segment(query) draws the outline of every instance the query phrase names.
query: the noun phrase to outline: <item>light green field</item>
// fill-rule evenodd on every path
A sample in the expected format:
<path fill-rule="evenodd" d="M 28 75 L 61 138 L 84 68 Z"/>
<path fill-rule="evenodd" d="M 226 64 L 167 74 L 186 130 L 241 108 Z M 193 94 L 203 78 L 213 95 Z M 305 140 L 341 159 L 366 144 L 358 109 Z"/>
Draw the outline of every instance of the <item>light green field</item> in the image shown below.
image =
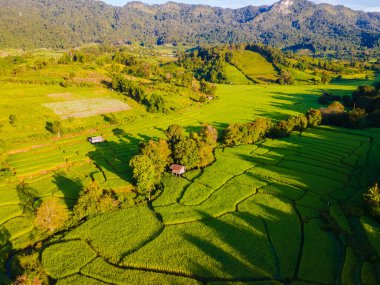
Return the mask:
<path fill-rule="evenodd" d="M 233 53 L 232 64 L 239 70 L 246 75 L 246 77 L 253 81 L 257 83 L 263 83 L 274 82 L 277 78 L 278 73 L 273 65 L 266 60 L 263 56 L 258 53 L 250 51 L 244 50 L 239 51 L 234 51 Z"/>
<path fill-rule="evenodd" d="M 373 271 L 372 265 L 365 263 L 351 251 L 346 256 L 339 249 L 344 246 L 345 238 L 338 238 L 331 232 L 323 229 L 331 224 L 321 217 L 320 211 L 331 212 L 330 218 L 340 230 L 348 232 L 353 225 L 347 221 L 340 207 L 348 200 L 354 197 L 355 193 L 345 194 L 352 178 L 359 180 L 367 174 L 362 170 L 371 166 L 367 160 L 359 160 L 350 166 L 343 161 L 354 154 L 377 156 L 380 143 L 380 132 L 349 131 L 333 128 L 321 128 L 304 132 L 301 138 L 297 133 L 288 139 L 264 141 L 257 145 L 235 147 L 217 150 L 215 163 L 190 182 L 184 178 L 166 177 L 164 181 L 165 187 L 160 197 L 152 203 L 152 213 L 146 208 L 131 208 L 91 219 L 60 239 L 59 248 L 54 244 L 42 252 L 42 263 L 61 284 L 66 284 L 68 272 L 79 274 L 73 284 L 79 284 L 81 279 L 117 284 L 132 284 L 136 282 L 156 282 L 162 284 L 189 284 L 203 282 L 245 280 L 251 284 L 264 284 L 257 280 L 281 281 L 285 279 L 315 284 L 334 284 L 335 280 L 344 280 L 345 284 L 355 281 L 355 276 L 347 272 L 348 268 L 363 266 L 364 281 L 371 277 L 367 273 Z M 60 261 L 48 251 L 72 252 L 73 240 L 86 242 L 93 251 L 63 270 L 65 260 Z M 377 231 L 364 219 L 363 226 L 368 228 L 373 245 L 377 248 Z M 342 175 L 326 177 L 327 172 L 335 173 L 337 165 L 343 169 Z M 336 154 L 323 156 L 324 151 Z M 369 135 L 375 139 L 370 143 Z M 136 240 L 136 236 L 147 237 Z"/>
<path fill-rule="evenodd" d="M 246 85 L 254 83 L 244 75 L 239 69 L 232 65 L 227 63 L 226 62 L 223 66 L 225 73 L 226 77 L 226 81 L 228 84 L 239 85 Z"/>
<path fill-rule="evenodd" d="M 164 190 L 150 207 L 145 206 L 129 208 L 95 217 L 46 243 L 40 250 L 42 263 L 49 276 L 60 284 L 227 284 L 281 284 L 287 279 L 293 284 L 333 284 L 337 279 L 353 283 L 352 278 L 361 276 L 363 282 L 374 279 L 374 264 L 366 263 L 353 252 L 344 249 L 347 235 L 355 233 L 357 228 L 345 214 L 343 205 L 359 198 L 369 181 L 379 173 L 380 130 L 354 131 L 324 127 L 306 132 L 301 137 L 294 133 L 289 139 L 264 141 L 256 145 L 215 150 L 216 162 L 206 169 L 187 173 L 184 178 L 163 177 Z M 157 92 L 165 97 L 173 109 L 166 114 L 150 114 L 139 104 L 96 83 L 92 86 L 64 88 L 55 83 L 51 85 L 39 83 L 11 82 L 11 76 L 3 75 L 0 84 L 0 128 L 11 174 L 0 178 L 0 247 L 22 250 L 44 238 L 33 226 L 33 215 L 24 203 L 32 196 L 35 203 L 51 196 L 61 197 L 72 210 L 82 189 L 94 180 L 104 189 L 129 190 L 132 182 L 131 171 L 128 165 L 130 158 L 137 153 L 139 141 L 164 137 L 163 131 L 171 124 L 181 124 L 189 133 L 207 122 L 215 126 L 220 132 L 230 124 L 238 122 L 249 122 L 258 117 L 268 117 L 278 120 L 318 107 L 317 98 L 324 90 L 341 95 L 350 95 L 355 88 L 368 81 L 357 79 L 348 79 L 328 85 L 279 86 L 275 85 L 218 85 L 216 99 L 204 104 L 195 101 L 193 92 L 179 88 L 175 90 L 164 91 L 171 86 L 162 85 Z M 115 113 L 117 122 L 114 126 L 105 121 L 101 115 L 63 120 L 63 126 L 66 132 L 60 139 L 45 131 L 45 122 L 58 119 L 57 114 L 43 104 L 63 104 L 96 98 L 118 100 L 129 105 L 133 109 Z M 25 74 L 24 80 L 40 80 L 45 71 L 46 78 L 61 80 L 62 70 L 48 69 L 35 75 L 31 72 Z M 273 65 L 260 64 L 262 71 L 252 71 L 252 76 L 263 81 L 275 79 Z M 374 249 L 378 249 L 376 227 L 363 219 L 363 229 Z M 233 83 L 248 83 L 242 72 L 230 65 L 230 76 Z M 95 146 L 88 143 L 87 137 L 101 134 L 107 139 L 107 143 Z M 84 78 L 92 75 L 73 65 L 73 69 Z M 337 237 L 325 227 L 337 227 L 343 234 Z M 10 125 L 8 120 L 10 113 L 17 116 L 15 125 Z M 21 181 L 27 184 L 26 191 L 16 190 Z M 353 268 L 361 274 L 352 275 L 346 272 Z M 261 60 L 252 55 L 252 60 Z"/>

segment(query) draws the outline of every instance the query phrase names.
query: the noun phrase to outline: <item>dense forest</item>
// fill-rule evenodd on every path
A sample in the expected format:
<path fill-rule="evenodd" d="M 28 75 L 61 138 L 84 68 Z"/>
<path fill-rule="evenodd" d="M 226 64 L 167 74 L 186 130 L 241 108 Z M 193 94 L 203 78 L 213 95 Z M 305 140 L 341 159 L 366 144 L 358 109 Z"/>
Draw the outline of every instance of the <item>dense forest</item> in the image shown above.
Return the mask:
<path fill-rule="evenodd" d="M 236 10 L 209 7 L 204 5 L 189 5 L 170 2 L 162 5 L 148 5 L 138 2 L 132 2 L 122 7 L 113 7 L 101 1 L 83 0 L 0 0 L 0 23 L 3 28 L 0 32 L 0 48 L 37 48 L 41 47 L 60 48 L 69 48 L 78 46 L 84 43 L 102 42 L 123 43 L 139 43 L 144 45 L 161 44 L 183 44 L 190 45 L 227 43 L 258 42 L 284 49 L 299 50 L 325 54 L 335 50 L 337 56 L 350 55 L 357 53 L 369 55 L 378 51 L 380 36 L 380 13 L 367 13 L 353 10 L 340 6 L 333 6 L 326 4 L 317 4 L 304 0 L 280 1 L 271 6 L 250 6 Z"/>

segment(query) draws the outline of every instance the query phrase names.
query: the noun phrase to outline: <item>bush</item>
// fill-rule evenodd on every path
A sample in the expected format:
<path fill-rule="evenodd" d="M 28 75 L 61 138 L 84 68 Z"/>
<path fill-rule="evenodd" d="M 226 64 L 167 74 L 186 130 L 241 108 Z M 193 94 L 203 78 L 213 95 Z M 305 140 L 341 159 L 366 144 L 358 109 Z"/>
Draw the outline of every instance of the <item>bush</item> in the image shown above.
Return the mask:
<path fill-rule="evenodd" d="M 370 188 L 364 196 L 364 200 L 368 211 L 370 215 L 374 217 L 379 221 L 380 221 L 380 193 L 378 184 L 377 183 L 372 187 Z"/>
<path fill-rule="evenodd" d="M 205 94 L 207 95 L 211 95 L 211 96 L 215 95 L 216 87 L 214 84 L 209 83 L 202 79 L 200 82 L 200 91 Z"/>
<path fill-rule="evenodd" d="M 322 122 L 322 115 L 320 110 L 312 109 L 311 109 L 306 113 L 306 117 L 308 121 L 308 126 L 311 127 L 318 127 Z"/>
<path fill-rule="evenodd" d="M 291 122 L 288 120 L 281 120 L 270 129 L 269 133 L 269 137 L 273 139 L 274 138 L 284 138 L 289 137 L 289 135 L 292 131 L 293 130 L 293 126 Z"/>
<path fill-rule="evenodd" d="M 149 97 L 150 98 L 145 97 L 144 101 L 143 99 L 143 104 L 147 106 L 147 110 L 152 113 L 162 113 L 166 111 L 165 102 L 162 96 L 160 95 L 154 94 Z"/>
<path fill-rule="evenodd" d="M 277 83 L 283 85 L 293 85 L 294 83 L 294 79 L 290 72 L 283 71 L 280 75 L 278 79 L 277 78 Z"/>
<path fill-rule="evenodd" d="M 364 109 L 356 108 L 348 113 L 348 119 L 346 125 L 348 128 L 357 129 L 361 129 L 365 127 L 366 125 L 366 121 L 367 115 L 365 110 Z"/>
<path fill-rule="evenodd" d="M 62 124 L 61 122 L 56 120 L 57 121 L 52 122 L 48 121 L 46 122 L 45 129 L 53 134 L 60 136 L 60 135 L 62 131 Z"/>

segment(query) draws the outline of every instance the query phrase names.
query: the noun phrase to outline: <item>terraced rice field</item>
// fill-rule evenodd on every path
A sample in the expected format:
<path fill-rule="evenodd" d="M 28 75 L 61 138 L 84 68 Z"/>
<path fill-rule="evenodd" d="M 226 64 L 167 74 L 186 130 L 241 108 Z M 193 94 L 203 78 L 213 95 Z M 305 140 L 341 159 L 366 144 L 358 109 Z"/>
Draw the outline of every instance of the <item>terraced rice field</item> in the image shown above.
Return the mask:
<path fill-rule="evenodd" d="M 321 129 L 305 132 L 302 138 L 294 134 L 290 139 L 263 142 L 258 145 L 216 150 L 216 163 L 204 170 L 188 172 L 184 178 L 164 177 L 165 189 L 151 207 L 131 208 L 92 219 L 61 237 L 57 237 L 41 254 L 43 264 L 50 276 L 60 284 L 225 284 L 229 282 L 255 284 L 282 284 L 286 282 L 294 284 L 331 284 L 333 280 L 355 285 L 355 280 L 362 280 L 362 284 L 376 284 L 376 271 L 355 243 L 346 242 L 359 233 L 368 234 L 368 242 L 373 251 L 378 252 L 376 241 L 380 238 L 376 227 L 367 220 L 347 218 L 344 205 L 360 197 L 368 182 L 380 171 L 378 163 L 380 138 L 379 130 L 352 132 L 345 129 Z M 238 86 L 218 85 L 218 99 L 201 106 L 192 106 L 170 114 L 148 114 L 135 104 L 132 110 L 116 114 L 122 122 L 116 127 L 104 122 L 103 117 L 79 118 L 67 123 L 83 129 L 83 133 L 52 140 L 44 129 L 46 118 L 55 119 L 53 112 L 41 105 L 49 94 L 73 93 L 70 98 L 52 98 L 48 100 L 81 100 L 91 89 L 30 87 L 17 108 L 11 104 L 20 94 L 21 87 L 7 86 L 0 107 L 18 115 L 18 125 L 3 128 L 13 146 L 7 159 L 14 175 L 0 179 L 0 250 L 10 244 L 13 250 L 22 249 L 44 238 L 33 226 L 32 204 L 51 196 L 61 197 L 71 209 L 84 186 L 94 180 L 105 189 L 128 190 L 131 186 L 131 172 L 128 166 L 129 159 L 137 153 L 139 141 L 163 136 L 163 132 L 171 123 L 180 124 L 190 132 L 207 121 L 221 130 L 231 123 L 251 121 L 259 116 L 281 119 L 318 106 L 316 99 L 322 88 L 341 95 L 349 95 L 355 87 L 351 81 L 345 85 L 311 86 L 244 85 Z M 102 134 L 109 143 L 93 146 L 87 142 L 87 136 Z M 122 98 L 108 91 L 103 92 L 92 90 L 89 99 L 101 96 Z M 7 121 L 9 114 L 0 111 L 0 121 Z M 72 260 L 79 247 L 83 252 Z M 236 79 L 244 81 L 236 69 Z M 38 112 L 27 112 L 32 105 Z M 37 134 L 36 138 L 25 136 Z"/>
<path fill-rule="evenodd" d="M 368 169 L 377 171 L 379 167 L 375 162 L 380 156 L 380 134 L 379 130 L 363 131 L 349 131 L 340 129 L 320 128 L 305 132 L 301 137 L 295 134 L 288 139 L 263 141 L 257 145 L 243 146 L 216 150 L 216 163 L 202 171 L 189 172 L 182 179 L 168 175 L 164 180 L 164 190 L 149 208 L 145 206 L 133 207 L 93 218 L 64 235 L 42 251 L 42 263 L 50 276 L 61 284 L 227 284 L 311 284 L 356 284 L 357 277 L 364 284 L 377 284 L 375 265 L 364 261 L 357 244 L 349 241 L 366 232 L 372 249 L 378 250 L 379 231 L 365 217 L 359 220 L 346 215 L 344 205 L 362 193 L 371 174 Z M 78 247 L 82 249 L 81 254 L 76 254 Z"/>

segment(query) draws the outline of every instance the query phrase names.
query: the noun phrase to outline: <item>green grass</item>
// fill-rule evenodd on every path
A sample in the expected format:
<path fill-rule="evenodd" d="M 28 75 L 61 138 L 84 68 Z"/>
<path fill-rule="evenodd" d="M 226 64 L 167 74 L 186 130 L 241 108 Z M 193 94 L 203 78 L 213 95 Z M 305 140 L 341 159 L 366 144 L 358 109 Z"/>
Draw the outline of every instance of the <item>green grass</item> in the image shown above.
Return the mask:
<path fill-rule="evenodd" d="M 176 203 L 182 192 L 183 192 L 186 187 L 190 185 L 190 182 L 185 179 L 176 177 L 172 175 L 165 175 L 162 180 L 163 185 L 165 186 L 160 196 L 155 200 L 152 203 L 154 207 L 165 206 Z"/>
<path fill-rule="evenodd" d="M 336 279 L 336 274 L 338 270 L 339 259 L 338 254 L 338 245 L 332 233 L 324 232 L 320 229 L 322 224 L 320 220 L 313 220 L 305 225 L 305 234 L 304 249 L 298 277 L 304 280 L 310 280 L 327 284 L 334 284 Z"/>
<path fill-rule="evenodd" d="M 248 85 L 254 83 L 244 75 L 239 69 L 232 65 L 231 64 L 225 63 L 223 66 L 225 74 L 226 74 L 226 81 L 228 84 L 237 85 Z"/>
<path fill-rule="evenodd" d="M 247 76 L 247 77 L 255 82 L 274 82 L 277 78 L 277 73 L 273 65 L 266 60 L 263 56 L 258 53 L 250 51 L 244 51 L 234 51 L 233 53 L 232 64 L 236 67 Z"/>
<path fill-rule="evenodd" d="M 362 217 L 360 220 L 362 226 L 372 246 L 376 251 L 379 256 L 380 254 L 380 229 L 378 224 L 374 221 L 373 220 L 366 217 Z"/>
<path fill-rule="evenodd" d="M 128 256 L 123 261 L 123 265 L 165 270 L 196 276 L 219 278 L 245 278 L 253 276 L 257 278 L 264 277 L 271 277 L 275 275 L 274 259 L 271 252 L 262 221 L 251 214 L 245 213 L 235 213 L 216 219 L 211 219 L 196 223 L 192 223 L 167 227 L 158 238 L 139 251 Z M 204 217 L 208 217 L 206 213 L 201 213 Z"/>
<path fill-rule="evenodd" d="M 102 282 L 98 280 L 87 277 L 79 274 L 75 274 L 66 278 L 58 280 L 57 285 L 68 285 L 77 284 L 96 285 L 106 285 L 107 283 Z"/>
<path fill-rule="evenodd" d="M 340 207 L 338 206 L 331 206 L 329 209 L 330 214 L 341 229 L 348 233 L 352 233 L 352 231 L 348 221 L 344 213 Z"/>
<path fill-rule="evenodd" d="M 23 212 L 23 208 L 19 205 L 13 205 L 9 206 L 6 206 L 0 207 L 0 225 L 1 225 L 11 219 L 21 215 Z"/>
<path fill-rule="evenodd" d="M 82 267 L 84 266 L 97 256 L 85 242 L 77 240 L 73 241 L 68 241 L 63 243 L 53 244 L 43 251 L 42 256 L 42 264 L 49 275 L 56 279 L 65 277 L 79 272 Z"/>
<path fill-rule="evenodd" d="M 100 258 L 98 258 L 83 268 L 82 272 L 88 276 L 90 276 L 108 283 L 124 285 L 125 284 L 143 284 L 147 282 L 147 281 L 151 284 L 168 284 L 166 285 L 175 284 L 182 285 L 193 284 L 200 284 L 200 283 L 190 278 L 175 276 L 168 274 L 151 272 L 147 271 L 128 269 L 124 270 L 124 269 L 113 266 L 105 262 Z M 73 284 L 79 284 L 77 283 L 70 283 Z"/>
<path fill-rule="evenodd" d="M 346 250 L 345 261 L 344 266 L 342 272 L 341 280 L 342 284 L 352 285 L 356 285 L 355 278 L 355 272 L 357 269 L 358 265 L 358 261 L 352 248 L 348 247 Z"/>
<path fill-rule="evenodd" d="M 91 219 L 67 235 L 65 239 L 81 239 L 91 244 L 92 248 L 105 258 L 118 262 L 125 255 L 135 250 L 144 245 L 157 235 L 162 230 L 162 226 L 153 212 L 146 207 L 135 207 L 102 215 Z"/>
<path fill-rule="evenodd" d="M 270 195 L 255 195 L 255 196 L 242 203 L 238 208 L 239 212 L 245 212 L 260 218 L 265 222 L 268 229 L 268 234 L 278 257 L 278 261 L 280 274 L 283 278 L 292 278 L 296 269 L 296 267 L 301 238 L 301 230 L 298 217 L 293 207 L 288 200 Z M 293 237 L 291 238 L 283 238 L 285 237 Z"/>

